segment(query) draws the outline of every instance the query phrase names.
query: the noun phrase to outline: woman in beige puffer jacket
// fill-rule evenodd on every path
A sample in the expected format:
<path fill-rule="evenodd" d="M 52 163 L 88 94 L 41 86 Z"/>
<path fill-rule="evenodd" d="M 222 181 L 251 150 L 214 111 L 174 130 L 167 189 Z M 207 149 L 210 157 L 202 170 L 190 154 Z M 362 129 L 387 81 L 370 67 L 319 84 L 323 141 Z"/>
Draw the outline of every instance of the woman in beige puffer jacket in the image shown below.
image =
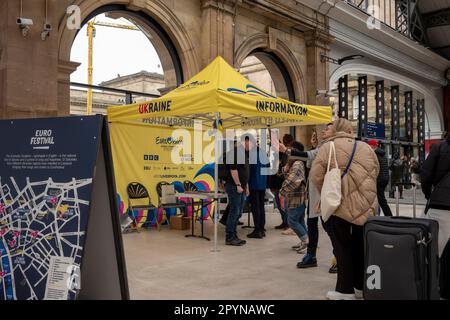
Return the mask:
<path fill-rule="evenodd" d="M 338 267 L 338 277 L 335 291 L 328 292 L 327 298 L 337 300 L 355 298 L 355 288 L 358 297 L 363 286 L 364 268 L 363 227 L 369 216 L 374 215 L 378 209 L 376 182 L 379 171 L 379 165 L 376 155 L 369 145 L 363 142 L 357 142 L 357 146 L 353 160 L 347 173 L 342 179 L 342 203 L 330 219 L 335 237 L 335 248 Z M 331 140 L 335 143 L 338 166 L 343 173 L 351 157 L 355 141 L 350 121 L 341 118 L 333 123 L 333 136 L 321 148 L 313 164 L 309 177 L 319 190 L 322 190 L 324 179 L 327 169 Z"/>

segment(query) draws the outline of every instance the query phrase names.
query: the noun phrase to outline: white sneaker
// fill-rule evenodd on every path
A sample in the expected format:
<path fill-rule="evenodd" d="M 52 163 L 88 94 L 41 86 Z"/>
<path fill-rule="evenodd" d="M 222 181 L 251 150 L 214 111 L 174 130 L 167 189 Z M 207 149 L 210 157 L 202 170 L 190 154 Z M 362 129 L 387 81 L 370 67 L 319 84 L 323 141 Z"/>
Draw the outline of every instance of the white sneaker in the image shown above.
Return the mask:
<path fill-rule="evenodd" d="M 326 293 L 326 298 L 330 300 L 355 300 L 355 294 L 345 294 L 335 291 L 330 291 Z"/>
<path fill-rule="evenodd" d="M 356 289 L 354 289 L 355 293 L 355 298 L 358 300 L 362 300 L 364 299 L 363 295 L 363 291 Z"/>
<path fill-rule="evenodd" d="M 308 244 L 307 244 L 303 242 L 301 242 L 301 246 L 300 246 L 296 249 L 294 249 L 298 252 L 296 253 L 302 254 L 306 253 L 307 247 L 308 249 Z"/>
<path fill-rule="evenodd" d="M 301 242 L 300 241 L 297 245 L 290 247 L 294 250 L 296 250 L 300 248 L 300 246 L 301 248 L 303 243 Z"/>

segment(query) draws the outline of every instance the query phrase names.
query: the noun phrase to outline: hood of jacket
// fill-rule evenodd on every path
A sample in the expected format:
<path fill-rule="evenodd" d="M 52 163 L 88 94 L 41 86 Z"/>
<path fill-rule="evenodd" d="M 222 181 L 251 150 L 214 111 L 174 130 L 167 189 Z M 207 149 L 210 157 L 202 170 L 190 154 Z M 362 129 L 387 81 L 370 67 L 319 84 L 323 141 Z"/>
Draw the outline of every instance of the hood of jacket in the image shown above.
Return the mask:
<path fill-rule="evenodd" d="M 355 136 L 352 134 L 347 133 L 343 132 L 337 132 L 335 135 L 326 140 L 325 140 L 323 144 L 325 144 L 331 141 L 335 141 L 336 139 L 345 138 L 351 139 L 355 139 Z"/>

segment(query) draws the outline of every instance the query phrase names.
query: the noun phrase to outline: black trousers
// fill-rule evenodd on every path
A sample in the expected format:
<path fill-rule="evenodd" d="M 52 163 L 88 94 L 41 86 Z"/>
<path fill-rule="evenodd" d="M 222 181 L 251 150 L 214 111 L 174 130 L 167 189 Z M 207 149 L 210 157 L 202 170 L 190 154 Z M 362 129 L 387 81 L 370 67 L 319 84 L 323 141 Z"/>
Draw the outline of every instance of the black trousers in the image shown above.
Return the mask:
<path fill-rule="evenodd" d="M 395 189 L 395 184 L 403 182 L 400 180 L 395 180 L 391 182 L 391 189 L 389 193 L 391 198 L 395 198 L 395 193 L 396 187 Z M 399 186 L 399 195 L 401 199 L 403 196 L 403 186 Z"/>
<path fill-rule="evenodd" d="M 392 213 L 390 208 L 388 204 L 386 199 L 385 192 L 386 185 L 381 184 L 377 184 L 377 196 L 379 204 L 385 216 L 392 216 Z"/>
<path fill-rule="evenodd" d="M 364 272 L 364 250 L 363 227 L 355 225 L 333 215 L 331 218 L 335 244 L 335 250 L 338 268 L 336 291 L 346 294 L 350 294 L 354 293 L 354 288 L 361 290 L 363 289 Z"/>
<path fill-rule="evenodd" d="M 251 209 L 254 221 L 255 228 L 255 232 L 263 232 L 265 228 L 266 219 L 265 214 L 265 208 L 264 204 L 265 200 L 265 190 L 251 190 L 250 193 L 250 199 Z"/>
<path fill-rule="evenodd" d="M 308 208 L 307 206 L 308 214 L 307 225 L 308 229 L 308 233 L 309 241 L 307 251 L 310 255 L 316 256 L 319 238 L 319 229 L 318 227 L 319 217 L 315 217 L 311 218 L 309 216 L 310 209 L 310 205 L 308 201 Z M 324 229 L 329 237 L 332 245 L 333 250 L 333 254 L 335 257 L 334 241 L 333 230 L 331 220 L 324 222 L 320 216 L 320 220 Z"/>
<path fill-rule="evenodd" d="M 307 218 L 308 233 L 309 241 L 307 251 L 311 255 L 315 256 L 317 250 L 319 238 L 319 230 L 318 225 L 319 221 L 319 217 L 312 218 Z M 333 251 L 333 255 L 335 255 L 333 230 L 330 219 L 326 223 L 320 218 L 323 227 L 330 239 L 332 245 Z"/>

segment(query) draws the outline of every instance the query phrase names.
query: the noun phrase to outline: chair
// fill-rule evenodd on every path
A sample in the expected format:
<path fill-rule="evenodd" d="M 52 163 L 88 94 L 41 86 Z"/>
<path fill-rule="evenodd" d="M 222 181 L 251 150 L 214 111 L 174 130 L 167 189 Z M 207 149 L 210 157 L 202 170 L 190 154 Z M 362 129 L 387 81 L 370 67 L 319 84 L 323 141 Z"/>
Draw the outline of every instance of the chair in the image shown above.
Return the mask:
<path fill-rule="evenodd" d="M 134 224 L 135 229 L 139 232 L 138 224 L 136 219 L 133 215 L 133 210 L 147 210 L 147 217 L 150 210 L 157 209 L 151 202 L 150 196 L 145 186 L 137 182 L 129 183 L 126 189 L 128 198 L 128 210 L 127 208 L 128 217 L 132 219 L 132 224 Z M 133 205 L 132 200 L 141 200 L 144 199 L 148 199 L 148 203 L 145 204 Z M 125 225 L 126 222 L 124 220 L 124 225 L 122 225 L 122 230 L 125 232 L 129 228 L 131 224 Z M 159 227 L 157 219 L 157 214 L 155 220 L 158 228 Z"/>
<path fill-rule="evenodd" d="M 187 180 L 185 182 L 184 180 L 183 186 L 185 191 L 198 191 L 198 187 L 192 182 Z"/>
<path fill-rule="evenodd" d="M 164 203 L 163 199 L 163 186 L 170 186 L 171 184 L 167 182 L 163 181 L 157 184 L 156 189 L 158 197 L 158 208 L 167 209 L 173 209 L 171 208 L 179 209 L 183 211 L 183 215 L 187 215 L 187 204 L 184 202 L 182 202 L 177 199 L 168 203 Z M 167 215 L 163 209 L 166 221 L 170 223 L 168 218 Z"/>
<path fill-rule="evenodd" d="M 183 185 L 185 192 L 193 191 L 195 192 L 199 190 L 197 186 L 192 182 L 188 180 L 187 180 L 183 182 Z M 203 204 L 202 201 L 192 201 L 193 211 L 195 211 L 195 209 L 194 209 L 196 205 L 200 207 L 200 209 Z"/>

